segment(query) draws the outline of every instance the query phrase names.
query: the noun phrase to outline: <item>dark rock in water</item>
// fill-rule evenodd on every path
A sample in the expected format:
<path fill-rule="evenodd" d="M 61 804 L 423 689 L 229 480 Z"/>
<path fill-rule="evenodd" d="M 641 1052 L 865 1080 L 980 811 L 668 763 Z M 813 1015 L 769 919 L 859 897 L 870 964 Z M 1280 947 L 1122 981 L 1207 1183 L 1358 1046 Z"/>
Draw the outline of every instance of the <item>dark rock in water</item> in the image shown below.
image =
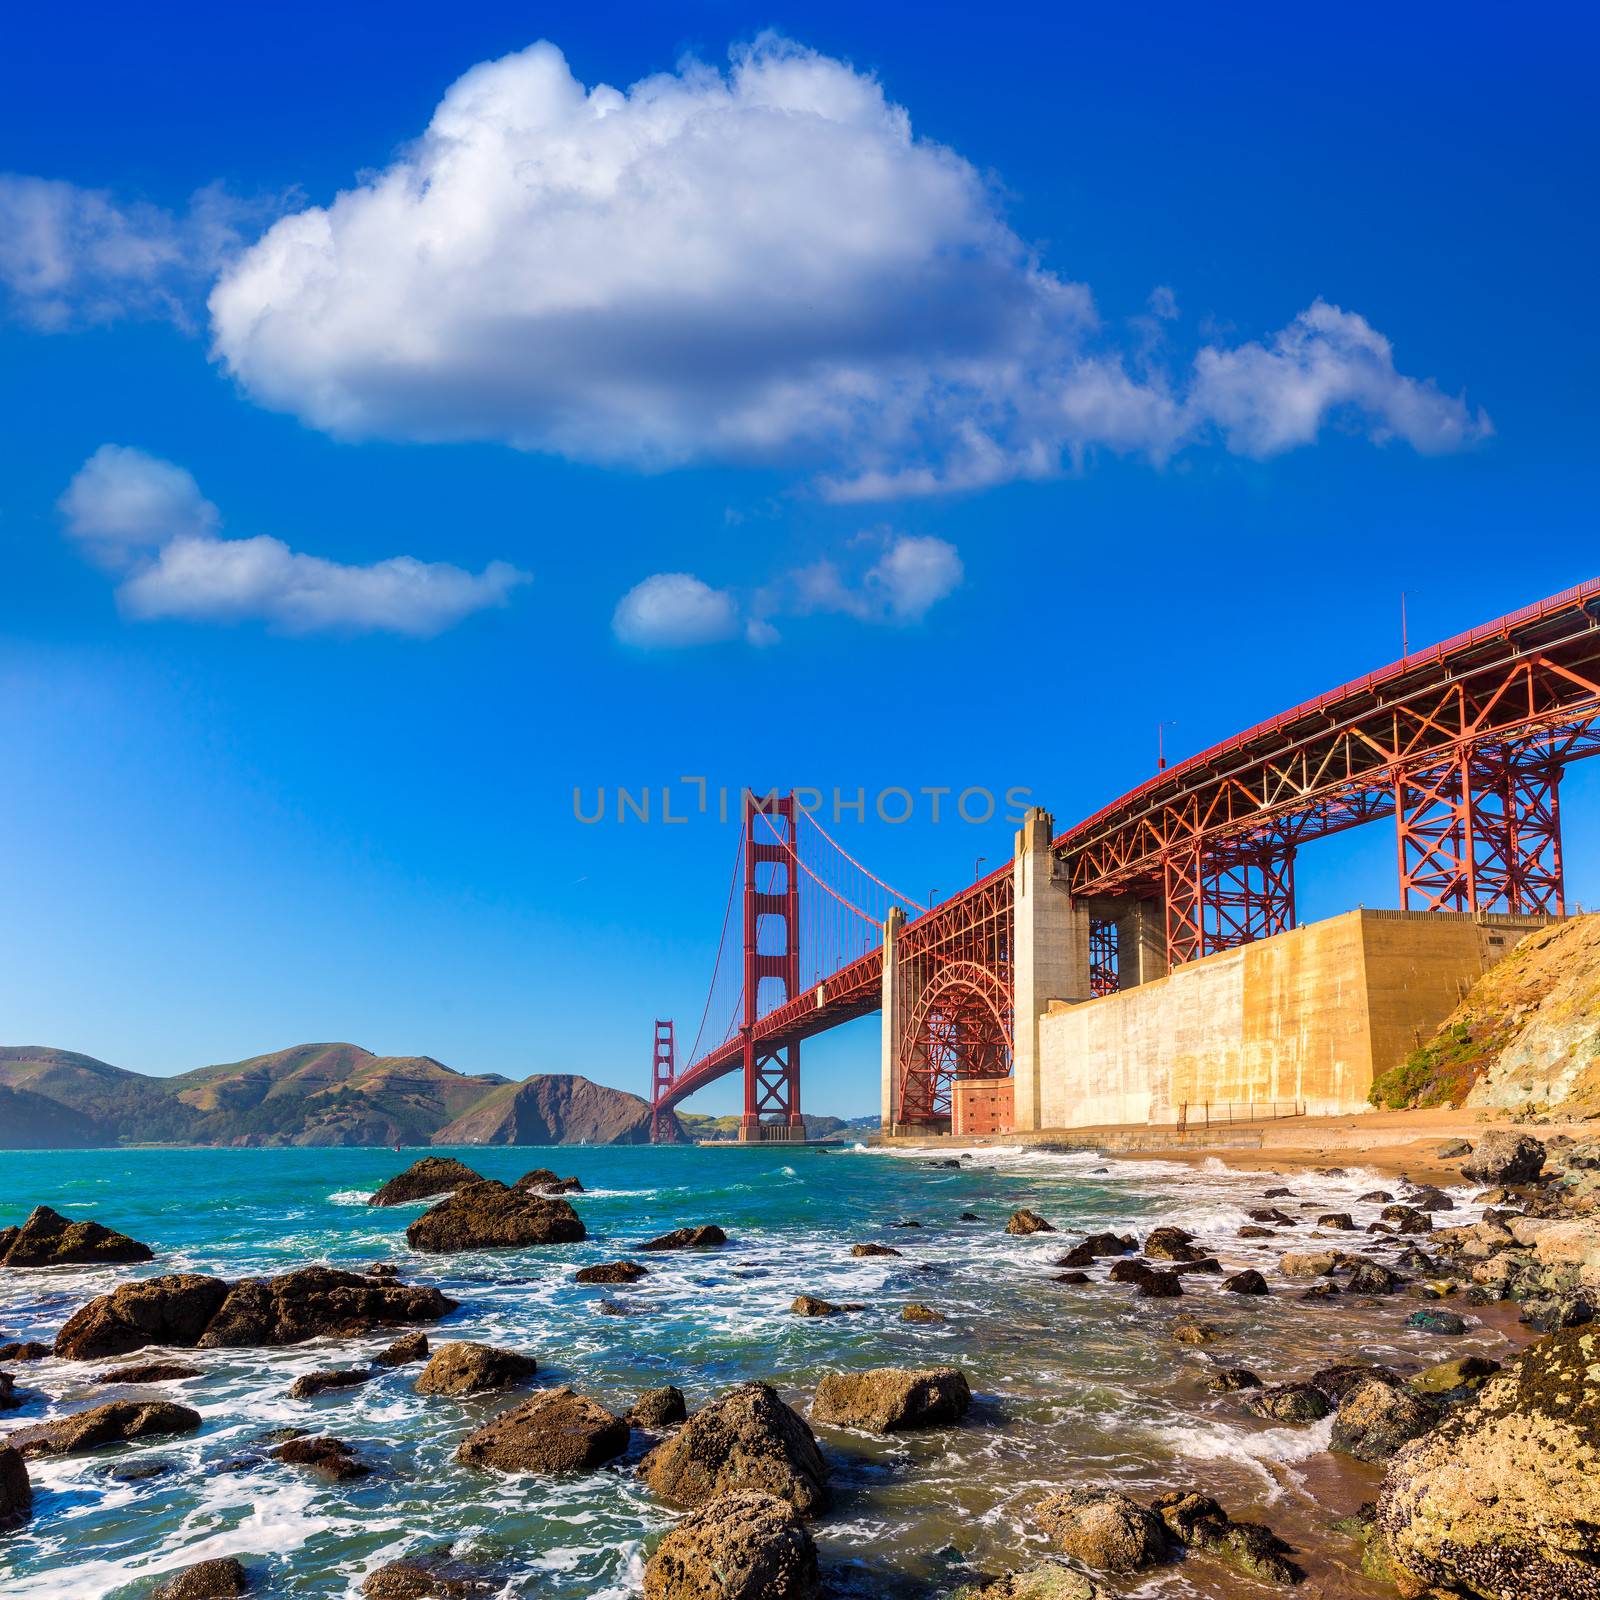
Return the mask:
<path fill-rule="evenodd" d="M 1263 1198 L 1269 1200 L 1292 1196 L 1293 1192 L 1291 1188 L 1283 1186 L 1277 1186 L 1266 1189 L 1263 1193 Z"/>
<path fill-rule="evenodd" d="M 1453 1211 L 1456 1207 L 1453 1199 L 1443 1191 L 1433 1186 L 1423 1186 L 1407 1196 L 1407 1203 L 1418 1210 L 1432 1213 Z"/>
<path fill-rule="evenodd" d="M 1337 1405 L 1349 1391 L 1362 1382 L 1373 1380 L 1396 1384 L 1400 1381 L 1397 1375 L 1387 1367 L 1366 1363 L 1339 1363 L 1319 1370 L 1313 1373 L 1309 1381 Z"/>
<path fill-rule="evenodd" d="M 582 1182 L 575 1176 L 562 1179 L 550 1168 L 537 1168 L 523 1175 L 513 1186 L 515 1190 L 549 1194 L 584 1193 Z"/>
<path fill-rule="evenodd" d="M 32 1503 L 32 1489 L 24 1458 L 20 1452 L 8 1444 L 0 1444 L 0 1532 L 15 1528 L 25 1521 L 30 1514 Z"/>
<path fill-rule="evenodd" d="M 1321 1390 L 1309 1383 L 1290 1383 L 1266 1387 L 1250 1392 L 1244 1404 L 1255 1415 L 1279 1421 L 1302 1423 L 1317 1421 L 1328 1415 L 1332 1407 L 1327 1397 Z"/>
<path fill-rule="evenodd" d="M 1124 1493 L 1104 1490 L 1075 1489 L 1055 1492 L 1032 1508 L 1031 1517 L 1062 1551 L 1092 1569 L 1120 1573 L 1140 1570 L 1166 1558 L 1169 1539 L 1163 1519 Z"/>
<path fill-rule="evenodd" d="M 430 1349 L 429 1341 L 425 1333 L 418 1331 L 406 1335 L 388 1346 L 372 1358 L 375 1365 L 386 1367 L 396 1367 L 410 1364 L 428 1357 Z"/>
<path fill-rule="evenodd" d="M 185 1272 L 171 1277 L 143 1278 L 137 1283 L 126 1283 L 107 1294 L 100 1294 L 72 1314 L 56 1337 L 56 1354 L 78 1363 L 105 1355 L 123 1355 L 153 1343 L 193 1348 L 227 1296 L 227 1285 L 222 1280 Z"/>
<path fill-rule="evenodd" d="M 970 1406 L 970 1390 L 964 1374 L 953 1366 L 922 1369 L 881 1368 L 860 1372 L 828 1374 L 819 1380 L 810 1411 L 812 1422 L 855 1428 L 883 1434 L 955 1423 Z"/>
<path fill-rule="evenodd" d="M 1237 1231 L 1238 1238 L 1245 1239 L 1271 1238 L 1276 1236 L 1275 1230 L 1269 1227 L 1256 1225 L 1246 1225 L 1240 1227 Z"/>
<path fill-rule="evenodd" d="M 494 1180 L 486 1180 L 461 1187 L 410 1224 L 405 1235 L 413 1249 L 437 1253 L 493 1248 L 516 1248 L 577 1242 L 587 1237 L 583 1222 L 567 1200 L 512 1189 Z"/>
<path fill-rule="evenodd" d="M 373 1571 L 363 1580 L 361 1592 L 365 1600 L 474 1600 L 499 1594 L 503 1586 L 500 1582 L 461 1562 L 451 1559 L 451 1547 L 446 1545 L 436 1551 L 391 1562 Z"/>
<path fill-rule="evenodd" d="M 1405 1444 L 1428 1432 L 1438 1420 L 1439 1410 L 1429 1399 L 1399 1385 L 1376 1377 L 1365 1379 L 1347 1391 L 1340 1400 L 1331 1435 L 1330 1449 L 1370 1462 L 1388 1460 Z"/>
<path fill-rule="evenodd" d="M 398 1280 L 401 1275 L 397 1264 L 385 1261 L 372 1262 L 363 1269 L 365 1275 L 369 1277 Z"/>
<path fill-rule="evenodd" d="M 1255 1223 L 1277 1226 L 1297 1226 L 1297 1220 L 1276 1208 L 1254 1208 L 1247 1210 L 1247 1214 Z"/>
<path fill-rule="evenodd" d="M 681 1227 L 642 1244 L 639 1248 L 648 1251 L 666 1251 L 695 1248 L 705 1248 L 721 1246 L 727 1242 L 727 1236 L 722 1228 L 716 1225 L 698 1225 Z M 879 1253 L 877 1250 L 864 1253 Z"/>
<path fill-rule="evenodd" d="M 1396 1293 L 1404 1284 L 1406 1279 L 1379 1263 L 1358 1259 L 1350 1267 L 1346 1288 L 1350 1294 L 1378 1295 Z"/>
<path fill-rule="evenodd" d="M 1188 1317 L 1180 1317 L 1174 1321 L 1170 1330 L 1172 1337 L 1178 1342 L 1190 1345 L 1204 1345 L 1212 1342 L 1221 1336 L 1220 1331 L 1213 1325 Z"/>
<path fill-rule="evenodd" d="M 320 1369 L 297 1377 L 290 1386 L 288 1393 L 290 1399 L 308 1399 L 327 1391 L 345 1389 L 360 1386 L 369 1381 L 372 1375 L 370 1369 Z"/>
<path fill-rule="evenodd" d="M 602 1299 L 597 1304 L 596 1309 L 600 1315 L 615 1316 L 628 1316 L 628 1308 L 621 1303 L 611 1299 Z"/>
<path fill-rule="evenodd" d="M 14 1389 L 15 1379 L 10 1372 L 0 1372 L 0 1412 L 18 1409 L 25 1403 L 23 1399 L 17 1396 Z"/>
<path fill-rule="evenodd" d="M 1464 1318 L 1452 1312 L 1424 1308 L 1413 1313 L 1406 1318 L 1406 1327 L 1443 1335 L 1461 1335 L 1467 1331 L 1467 1324 Z"/>
<path fill-rule="evenodd" d="M 233 1285 L 198 1341 L 199 1348 L 275 1347 L 296 1344 L 315 1337 L 357 1335 L 382 1325 L 438 1321 L 457 1305 L 435 1288 L 399 1285 L 324 1266 L 312 1266 L 274 1277 L 242 1280 Z"/>
<path fill-rule="evenodd" d="M 1136 1281 L 1136 1292 L 1139 1297 L 1160 1298 L 1174 1298 L 1183 1295 L 1181 1279 L 1176 1271 L 1151 1270 Z"/>
<path fill-rule="evenodd" d="M 0 1345 L 0 1361 L 7 1361 L 23 1363 L 43 1359 L 51 1354 L 51 1346 L 35 1341 L 11 1342 Z"/>
<path fill-rule="evenodd" d="M 1056 1231 L 1053 1225 L 1035 1212 L 1027 1208 L 1020 1208 L 1013 1213 L 1004 1230 L 1007 1234 L 1017 1236 L 1027 1236 L 1042 1232 L 1052 1232 Z"/>
<path fill-rule="evenodd" d="M 862 1303 L 835 1303 L 806 1294 L 802 1294 L 793 1301 L 789 1309 L 791 1314 L 807 1317 L 830 1317 L 848 1312 L 866 1309 Z"/>
<path fill-rule="evenodd" d="M 1194 1265 L 1207 1259 L 1206 1252 L 1193 1244 L 1193 1236 L 1181 1228 L 1161 1227 L 1152 1231 L 1145 1241 L 1143 1252 L 1147 1258 Z"/>
<path fill-rule="evenodd" d="M 1104 1592 L 1085 1575 L 1066 1565 L 1052 1562 L 1035 1567 L 1003 1574 L 957 1590 L 950 1600 L 1103 1600 Z"/>
<path fill-rule="evenodd" d="M 1053 1264 L 1059 1268 L 1080 1268 L 1092 1265 L 1096 1257 L 1085 1241 L 1075 1246 L 1065 1254 L 1057 1258 Z"/>
<path fill-rule="evenodd" d="M 114 1401 L 11 1433 L 5 1443 L 27 1458 L 83 1454 L 109 1444 L 197 1431 L 202 1423 L 197 1411 L 168 1401 Z"/>
<path fill-rule="evenodd" d="M 250 1586 L 246 1570 L 236 1558 L 222 1558 L 205 1561 L 185 1569 L 150 1592 L 149 1600 L 231 1600 L 248 1594 Z"/>
<path fill-rule="evenodd" d="M 1433 1223 L 1430 1214 L 1407 1205 L 1396 1204 L 1385 1207 L 1381 1213 L 1382 1220 L 1393 1223 L 1400 1234 L 1415 1234 L 1433 1231 Z"/>
<path fill-rule="evenodd" d="M 303 1467 L 331 1482 L 349 1481 L 369 1476 L 372 1469 L 357 1457 L 351 1445 L 333 1436 L 295 1437 L 270 1452 L 274 1458 L 290 1465 Z"/>
<path fill-rule="evenodd" d="M 1335 1231 L 1348 1231 L 1354 1228 L 1353 1218 L 1347 1212 L 1321 1214 L 1317 1219 L 1317 1226 L 1323 1228 Z"/>
<path fill-rule="evenodd" d="M 1132 1235 L 1116 1235 L 1106 1231 L 1087 1236 L 1071 1253 L 1075 1255 L 1079 1251 L 1085 1251 L 1091 1260 L 1101 1258 L 1134 1254 L 1138 1249 L 1138 1240 Z"/>
<path fill-rule="evenodd" d="M 1560 1295 L 1534 1296 L 1525 1301 L 1518 1320 L 1545 1333 L 1586 1325 L 1595 1319 L 1594 1303 L 1583 1293 Z"/>
<path fill-rule="evenodd" d="M 929 1167 L 936 1169 L 952 1169 L 959 1170 L 961 1165 L 959 1160 L 952 1158 L 939 1158 L 930 1160 L 925 1164 Z"/>
<path fill-rule="evenodd" d="M 913 1219 L 900 1219 L 890 1223 L 889 1226 L 893 1228 L 904 1229 L 920 1229 L 923 1225 L 920 1221 Z"/>
<path fill-rule="evenodd" d="M 1261 1387 L 1261 1381 L 1257 1375 L 1247 1369 L 1234 1367 L 1218 1369 L 1209 1380 L 1207 1387 L 1215 1393 L 1227 1393 Z"/>
<path fill-rule="evenodd" d="M 121 1483 L 131 1483 L 149 1481 L 166 1476 L 177 1469 L 177 1463 L 171 1460 L 157 1457 L 114 1461 L 99 1470 L 98 1475 L 110 1481 Z"/>
<path fill-rule="evenodd" d="M 1304 1291 L 1299 1298 L 1306 1300 L 1323 1299 L 1339 1295 L 1341 1291 L 1335 1283 L 1324 1279 L 1313 1284 Z"/>
<path fill-rule="evenodd" d="M 142 1262 L 154 1259 L 150 1247 L 93 1221 L 71 1221 L 47 1206 L 38 1206 L 20 1227 L 0 1230 L 0 1266 L 16 1268 L 81 1264 L 85 1265 Z"/>
<path fill-rule="evenodd" d="M 1588 1600 L 1600 1594 L 1600 1473 L 1595 1472 L 1596 1440 L 1600 1438 L 1600 1384 L 1593 1375 L 1600 1358 L 1600 1332 L 1578 1329 L 1558 1332 L 1526 1349 L 1505 1371 L 1489 1379 L 1474 1398 L 1449 1413 L 1436 1429 L 1402 1451 L 1390 1465 L 1378 1504 L 1378 1519 L 1391 1557 L 1412 1581 L 1411 1593 L 1425 1589 L 1519 1600 Z"/>
<path fill-rule="evenodd" d="M 1358 1203 L 1371 1203 L 1386 1204 L 1392 1202 L 1395 1198 L 1393 1194 L 1387 1191 L 1379 1189 L 1369 1192 L 1358 1197 Z"/>
<path fill-rule="evenodd" d="M 204 1376 L 204 1369 L 183 1362 L 158 1360 L 124 1365 L 98 1373 L 92 1380 L 95 1385 L 152 1384 L 187 1380 Z"/>
<path fill-rule="evenodd" d="M 1232 1521 L 1215 1500 L 1193 1491 L 1171 1491 L 1157 1498 L 1151 1507 L 1165 1522 L 1170 1535 L 1184 1544 L 1224 1560 L 1260 1581 L 1294 1585 L 1304 1580 L 1305 1572 L 1289 1559 L 1292 1547 L 1263 1524 Z"/>
<path fill-rule="evenodd" d="M 665 1502 L 682 1507 L 696 1507 L 731 1489 L 757 1489 L 785 1499 L 801 1516 L 813 1516 L 829 1505 L 828 1470 L 809 1425 L 766 1384 L 752 1383 L 730 1390 L 689 1418 L 678 1433 L 652 1450 L 639 1467 L 640 1476 Z"/>
<path fill-rule="evenodd" d="M 591 1471 L 625 1452 L 630 1438 L 627 1423 L 569 1387 L 541 1391 L 469 1434 L 456 1450 L 456 1460 L 463 1464 L 512 1472 L 564 1473 Z"/>
<path fill-rule="evenodd" d="M 1053 1277 L 1051 1281 L 1061 1284 L 1077 1285 L 1086 1284 L 1091 1281 L 1089 1274 L 1081 1271 L 1072 1271 L 1058 1274 Z"/>
<path fill-rule="evenodd" d="M 479 1173 L 454 1158 L 427 1156 L 420 1159 L 404 1172 L 388 1180 L 369 1198 L 368 1205 L 387 1206 L 407 1203 L 452 1192 L 466 1185 L 483 1181 Z"/>
<path fill-rule="evenodd" d="M 858 1243 L 852 1246 L 851 1255 L 857 1258 L 888 1257 L 900 1256 L 902 1252 L 887 1246 L 874 1243 Z"/>
<path fill-rule="evenodd" d="M 904 1306 L 901 1313 L 901 1320 L 908 1323 L 929 1324 L 943 1323 L 947 1319 L 942 1312 L 921 1303 L 911 1303 Z M 1083 1281 L 1087 1281 L 1086 1274 Z"/>
<path fill-rule="evenodd" d="M 575 1281 L 581 1284 L 630 1284 L 647 1275 L 649 1269 L 630 1260 L 620 1260 L 579 1269 L 575 1274 Z"/>
<path fill-rule="evenodd" d="M 1482 1136 L 1476 1148 L 1461 1169 L 1463 1176 L 1472 1181 L 1487 1185 L 1515 1185 L 1532 1183 L 1540 1176 L 1546 1156 L 1545 1147 L 1535 1138 L 1509 1130 L 1490 1130 Z"/>
<path fill-rule="evenodd" d="M 1247 1269 L 1224 1279 L 1222 1287 L 1229 1292 L 1248 1295 L 1265 1295 L 1269 1293 L 1268 1285 L 1261 1273 L 1253 1269 Z"/>
<path fill-rule="evenodd" d="M 746 1491 L 723 1494 L 690 1512 L 667 1534 L 645 1566 L 644 1600 L 812 1600 L 820 1593 L 816 1549 L 810 1534 L 789 1502 L 766 1493 Z"/>
<path fill-rule="evenodd" d="M 1439 1274 L 1446 1271 L 1445 1263 L 1413 1244 L 1404 1249 L 1398 1257 L 1398 1264 L 1407 1271 L 1425 1274 Z"/>
<path fill-rule="evenodd" d="M 680 1389 L 670 1384 L 642 1393 L 624 1418 L 634 1427 L 655 1431 L 684 1422 L 688 1416 L 685 1398 Z"/>
<path fill-rule="evenodd" d="M 966 1222 L 974 1222 L 980 1220 L 978 1214 L 969 1211 L 965 1211 L 959 1214 L 958 1220 Z"/>
<path fill-rule="evenodd" d="M 537 1372 L 537 1360 L 520 1353 L 470 1341 L 454 1341 L 440 1346 L 417 1379 L 415 1386 L 418 1393 L 461 1395 L 504 1389 L 524 1381 Z"/>

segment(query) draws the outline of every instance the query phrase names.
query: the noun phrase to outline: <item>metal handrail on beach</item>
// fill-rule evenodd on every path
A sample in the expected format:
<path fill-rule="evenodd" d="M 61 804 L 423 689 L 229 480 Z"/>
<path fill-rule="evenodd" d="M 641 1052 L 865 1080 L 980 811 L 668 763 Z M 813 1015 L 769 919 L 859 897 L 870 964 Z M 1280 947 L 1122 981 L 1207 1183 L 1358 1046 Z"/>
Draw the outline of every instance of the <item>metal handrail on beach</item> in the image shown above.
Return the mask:
<path fill-rule="evenodd" d="M 1188 1101 L 1180 1104 L 1176 1124 L 1178 1131 L 1186 1131 L 1191 1124 L 1191 1110 L 1193 1110 L 1195 1124 L 1209 1128 L 1215 1124 L 1230 1125 L 1237 1122 L 1253 1122 L 1307 1115 L 1307 1103 L 1302 1101 L 1249 1101 L 1243 1102 L 1201 1102 L 1192 1107 Z"/>

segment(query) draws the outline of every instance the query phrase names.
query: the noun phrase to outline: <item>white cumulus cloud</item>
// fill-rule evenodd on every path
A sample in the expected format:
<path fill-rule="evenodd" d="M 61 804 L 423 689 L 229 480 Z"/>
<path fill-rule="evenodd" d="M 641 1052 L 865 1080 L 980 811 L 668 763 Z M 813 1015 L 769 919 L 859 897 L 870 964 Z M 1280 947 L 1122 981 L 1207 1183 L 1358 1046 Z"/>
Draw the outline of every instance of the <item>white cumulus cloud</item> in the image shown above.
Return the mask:
<path fill-rule="evenodd" d="M 1140 338 L 1101 326 L 1088 288 L 1045 266 L 1008 224 L 990 187 L 960 154 L 914 133 L 910 117 L 870 74 L 771 34 L 733 52 L 726 71 L 692 61 L 623 89 L 579 84 L 552 43 L 475 66 L 450 87 L 422 135 L 388 166 L 323 204 L 284 217 L 225 270 L 210 299 L 215 353 L 251 397 L 335 434 L 422 440 L 486 439 L 582 459 L 652 468 L 697 460 L 781 462 L 815 472 L 826 494 L 845 501 L 934 493 L 1057 474 L 1099 449 L 1162 460 L 1204 442 L 1256 457 L 1306 444 L 1332 425 L 1430 452 L 1463 447 L 1489 433 L 1484 414 L 1397 367 L 1388 342 L 1358 316 L 1318 301 L 1269 339 L 1167 356 L 1178 306 L 1170 287 L 1155 290 Z"/>
<path fill-rule="evenodd" d="M 647 577 L 627 592 L 618 603 L 613 618 L 613 631 L 622 642 L 640 648 L 677 648 L 720 641 L 733 636 L 739 629 L 739 607 L 731 593 L 713 588 L 694 575 L 681 572 L 664 572 Z"/>
<path fill-rule="evenodd" d="M 82 466 L 58 502 L 69 534 L 83 543 L 100 563 L 123 575 L 116 595 L 125 614 L 140 620 L 171 618 L 218 621 L 264 620 L 292 634 L 331 630 L 390 632 L 419 637 L 433 636 L 475 612 L 502 604 L 528 576 L 505 562 L 492 562 L 478 575 L 448 563 L 429 563 L 405 555 L 369 564 L 346 564 L 298 552 L 274 537 L 226 538 L 219 536 L 221 516 L 186 470 L 133 447 L 103 445 Z"/>

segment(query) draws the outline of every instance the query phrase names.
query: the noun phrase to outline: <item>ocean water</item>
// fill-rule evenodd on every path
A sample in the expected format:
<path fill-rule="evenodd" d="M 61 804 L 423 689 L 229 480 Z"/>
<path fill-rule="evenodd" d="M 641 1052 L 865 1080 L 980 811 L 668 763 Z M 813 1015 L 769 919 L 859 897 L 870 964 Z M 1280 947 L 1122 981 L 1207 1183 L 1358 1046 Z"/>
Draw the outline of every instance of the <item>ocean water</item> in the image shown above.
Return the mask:
<path fill-rule="evenodd" d="M 539 1164 L 582 1178 L 583 1244 L 430 1258 L 408 1251 L 403 1231 L 424 1205 L 370 1210 L 364 1197 L 423 1151 L 221 1150 L 0 1153 L 0 1227 L 41 1203 L 100 1220 L 153 1245 L 158 1260 L 139 1267 L 0 1272 L 0 1339 L 49 1339 L 73 1308 L 131 1276 L 186 1270 L 240 1277 L 321 1261 L 350 1266 L 392 1259 L 408 1281 L 435 1283 L 462 1304 L 430 1337 L 480 1339 L 535 1355 L 542 1383 L 568 1383 L 620 1412 L 641 1390 L 673 1381 L 695 1406 L 743 1379 L 769 1379 L 802 1412 L 821 1373 L 883 1365 L 958 1364 L 976 1398 L 962 1426 L 885 1440 L 819 1429 L 833 1472 L 836 1506 L 814 1529 L 836 1593 L 934 1597 L 979 1573 L 1030 1564 L 1047 1552 L 1026 1511 L 1050 1488 L 1107 1484 L 1141 1496 L 1191 1484 L 1217 1496 L 1233 1517 L 1265 1520 L 1299 1547 L 1313 1595 L 1376 1596 L 1332 1522 L 1375 1494 L 1380 1471 L 1326 1453 L 1329 1424 L 1268 1424 L 1204 1385 L 1214 1365 L 1247 1365 L 1268 1382 L 1299 1378 L 1334 1360 L 1378 1360 L 1412 1368 L 1467 1352 L 1505 1357 L 1520 1338 L 1508 1311 L 1479 1310 L 1466 1337 L 1446 1339 L 1402 1327 L 1414 1300 L 1302 1302 L 1298 1285 L 1274 1276 L 1271 1297 L 1239 1298 L 1192 1274 L 1181 1301 L 1136 1300 L 1126 1285 L 1058 1286 L 1050 1265 L 1080 1230 L 1183 1224 L 1233 1267 L 1273 1269 L 1282 1241 L 1238 1241 L 1235 1232 L 1270 1183 L 1293 1188 L 1283 1208 L 1350 1209 L 1363 1226 L 1380 1208 L 1355 1203 L 1375 1175 L 1268 1177 L 1079 1155 L 973 1150 L 956 1171 L 909 1154 L 811 1148 L 482 1148 L 449 1152 L 507 1182 Z M 503 1578 L 505 1596 L 610 1600 L 639 1594 L 647 1547 L 672 1521 L 631 1471 L 644 1447 L 597 1474 L 561 1479 L 473 1473 L 450 1459 L 460 1438 L 516 1396 L 459 1400 L 415 1394 L 416 1366 L 385 1372 L 363 1387 L 292 1402 L 285 1391 L 300 1372 L 363 1363 L 395 1335 L 384 1333 L 278 1350 L 198 1353 L 206 1376 L 148 1391 L 193 1405 L 205 1420 L 199 1434 L 31 1464 L 36 1498 L 32 1523 L 0 1540 L 0 1592 L 10 1600 L 135 1600 L 157 1577 L 211 1556 L 239 1555 L 275 1597 L 356 1597 L 364 1574 L 399 1555 L 444 1543 Z M 276 1462 L 244 1473 L 213 1470 L 275 1428 L 337 1433 L 377 1467 L 372 1478 L 336 1486 Z M 622 1256 L 659 1231 L 700 1221 L 722 1224 L 732 1240 L 723 1250 L 647 1257 L 651 1274 L 632 1287 L 581 1288 L 574 1268 Z M 46 1361 L 13 1368 L 29 1405 L 0 1418 L 0 1431 L 111 1397 L 86 1379 L 106 1365 Z M 1258 1587 L 1203 1557 L 1109 1584 L 1115 1595 L 1237 1597 Z M 794 1318 L 786 1308 L 800 1292 L 866 1303 L 866 1311 L 830 1319 Z M 1214 1323 L 1225 1337 L 1198 1349 L 1173 1341 L 1169 1325 L 1179 1311 Z M 1062 1232 L 1012 1239 L 1001 1228 L 1019 1204 L 1043 1212 Z M 911 1300 L 943 1310 L 944 1324 L 906 1325 L 898 1313 Z M 851 1243 L 892 1243 L 903 1258 L 852 1259 Z M 129 1463 L 163 1468 L 128 1482 Z M 607 1296 L 629 1314 L 601 1314 Z"/>

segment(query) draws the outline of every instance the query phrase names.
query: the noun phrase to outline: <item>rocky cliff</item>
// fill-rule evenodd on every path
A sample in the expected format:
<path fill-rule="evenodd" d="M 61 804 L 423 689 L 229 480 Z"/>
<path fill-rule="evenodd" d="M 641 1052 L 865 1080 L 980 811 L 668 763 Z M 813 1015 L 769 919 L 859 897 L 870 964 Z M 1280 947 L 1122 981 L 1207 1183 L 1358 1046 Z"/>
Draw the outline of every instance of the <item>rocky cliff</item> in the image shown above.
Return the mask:
<path fill-rule="evenodd" d="M 463 1115 L 435 1132 L 432 1142 L 439 1145 L 468 1144 L 540 1145 L 549 1144 L 633 1144 L 650 1142 L 650 1108 L 644 1098 L 606 1087 L 577 1075 L 537 1075 L 494 1091 Z M 687 1142 L 675 1117 L 669 1117 L 671 1142 Z"/>

